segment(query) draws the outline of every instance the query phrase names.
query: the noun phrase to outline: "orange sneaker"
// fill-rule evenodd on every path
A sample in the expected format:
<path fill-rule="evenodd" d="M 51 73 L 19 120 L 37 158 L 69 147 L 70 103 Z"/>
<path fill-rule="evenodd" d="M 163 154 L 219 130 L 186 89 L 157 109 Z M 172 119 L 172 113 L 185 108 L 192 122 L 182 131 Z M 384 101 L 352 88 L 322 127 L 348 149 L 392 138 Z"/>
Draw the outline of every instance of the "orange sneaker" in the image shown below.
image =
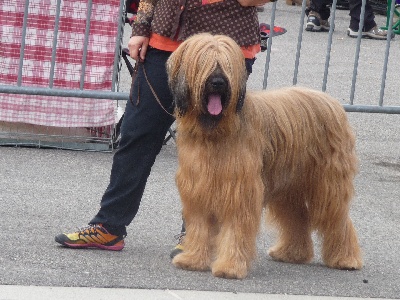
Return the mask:
<path fill-rule="evenodd" d="M 99 249 L 118 251 L 123 249 L 125 245 L 124 240 L 125 236 L 119 236 L 110 234 L 101 224 L 90 224 L 89 226 L 82 228 L 75 232 L 66 234 L 60 234 L 55 237 L 55 241 L 67 247 L 74 248 L 101 248 Z"/>

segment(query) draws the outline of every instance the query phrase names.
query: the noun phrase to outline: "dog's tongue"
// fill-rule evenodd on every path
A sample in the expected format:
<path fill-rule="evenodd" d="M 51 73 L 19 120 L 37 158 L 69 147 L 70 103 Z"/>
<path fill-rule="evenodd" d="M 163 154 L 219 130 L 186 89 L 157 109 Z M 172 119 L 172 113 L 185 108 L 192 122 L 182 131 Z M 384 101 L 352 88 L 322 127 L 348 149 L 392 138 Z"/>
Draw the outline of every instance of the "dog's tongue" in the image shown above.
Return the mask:
<path fill-rule="evenodd" d="M 209 113 L 212 115 L 218 115 L 220 114 L 222 110 L 222 106 L 221 99 L 220 95 L 214 94 L 213 94 L 209 96 L 207 108 Z"/>

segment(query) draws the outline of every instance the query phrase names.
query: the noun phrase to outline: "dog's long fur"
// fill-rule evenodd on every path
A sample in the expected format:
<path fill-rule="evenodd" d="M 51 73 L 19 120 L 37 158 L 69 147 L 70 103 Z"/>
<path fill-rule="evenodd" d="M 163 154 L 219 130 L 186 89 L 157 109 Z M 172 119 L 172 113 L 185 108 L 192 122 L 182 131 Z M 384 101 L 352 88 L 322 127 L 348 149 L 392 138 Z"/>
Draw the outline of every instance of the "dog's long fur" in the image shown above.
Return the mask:
<path fill-rule="evenodd" d="M 185 41 L 172 55 L 167 64 L 170 86 L 175 98 L 178 129 L 177 141 L 179 164 L 176 180 L 183 206 L 183 214 L 187 228 L 183 252 L 173 259 L 173 264 L 178 267 L 191 270 L 204 270 L 211 269 L 214 276 L 230 278 L 245 278 L 256 253 L 256 239 L 263 210 L 267 210 L 267 217 L 279 230 L 279 237 L 276 245 L 269 249 L 269 255 L 275 260 L 294 263 L 307 263 L 313 259 L 312 231 L 317 231 L 322 239 L 322 259 L 327 266 L 340 269 L 360 269 L 362 265 L 361 253 L 355 230 L 349 215 L 350 202 L 354 191 L 353 180 L 357 171 L 357 159 L 355 151 L 355 139 L 344 111 L 340 103 L 325 93 L 304 88 L 294 87 L 269 91 L 245 92 L 247 75 L 241 50 L 233 40 L 225 36 L 213 36 L 209 34 L 199 34 Z M 208 102 L 215 94 L 221 98 L 222 111 L 209 113 Z"/>

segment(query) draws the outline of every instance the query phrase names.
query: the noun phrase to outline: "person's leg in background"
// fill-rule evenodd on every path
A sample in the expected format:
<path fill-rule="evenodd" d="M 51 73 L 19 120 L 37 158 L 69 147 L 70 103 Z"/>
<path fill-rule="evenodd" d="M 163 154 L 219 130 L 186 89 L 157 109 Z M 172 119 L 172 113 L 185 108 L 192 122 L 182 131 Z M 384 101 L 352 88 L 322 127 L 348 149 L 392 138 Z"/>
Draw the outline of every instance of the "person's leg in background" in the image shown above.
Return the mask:
<path fill-rule="evenodd" d="M 382 40 L 386 40 L 387 36 L 387 31 L 380 29 L 377 25 L 375 21 L 375 15 L 373 10 L 368 0 L 367 0 L 365 7 L 364 24 L 362 30 L 362 38 L 368 38 Z M 349 0 L 349 7 L 350 11 L 349 14 L 351 18 L 349 27 L 347 31 L 348 36 L 356 38 L 358 34 L 362 4 L 362 0 Z M 392 38 L 395 36 L 392 34 Z"/>
<path fill-rule="evenodd" d="M 308 17 L 306 25 L 306 31 L 318 32 L 323 31 L 329 31 L 330 25 L 328 20 L 330 16 L 330 8 L 328 5 L 332 2 L 329 0 L 310 0 L 310 5 L 306 9 L 306 14 Z"/>

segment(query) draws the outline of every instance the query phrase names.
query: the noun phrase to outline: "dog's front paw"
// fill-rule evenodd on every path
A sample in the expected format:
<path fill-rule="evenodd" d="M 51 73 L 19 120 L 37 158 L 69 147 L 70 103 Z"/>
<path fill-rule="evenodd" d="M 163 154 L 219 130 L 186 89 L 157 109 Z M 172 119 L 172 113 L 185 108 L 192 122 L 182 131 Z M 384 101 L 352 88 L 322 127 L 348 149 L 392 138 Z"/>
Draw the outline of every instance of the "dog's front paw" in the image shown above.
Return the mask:
<path fill-rule="evenodd" d="M 242 279 L 246 277 L 247 275 L 248 268 L 247 268 L 246 264 L 241 263 L 237 263 L 221 262 L 216 261 L 212 266 L 212 274 L 216 277 L 231 279 Z"/>
<path fill-rule="evenodd" d="M 193 255 L 189 255 L 184 252 L 175 256 L 175 257 L 172 261 L 172 262 L 175 267 L 187 270 L 196 271 L 205 271 L 210 269 L 209 266 L 210 262 L 206 259 L 202 259 L 198 257 Z"/>

